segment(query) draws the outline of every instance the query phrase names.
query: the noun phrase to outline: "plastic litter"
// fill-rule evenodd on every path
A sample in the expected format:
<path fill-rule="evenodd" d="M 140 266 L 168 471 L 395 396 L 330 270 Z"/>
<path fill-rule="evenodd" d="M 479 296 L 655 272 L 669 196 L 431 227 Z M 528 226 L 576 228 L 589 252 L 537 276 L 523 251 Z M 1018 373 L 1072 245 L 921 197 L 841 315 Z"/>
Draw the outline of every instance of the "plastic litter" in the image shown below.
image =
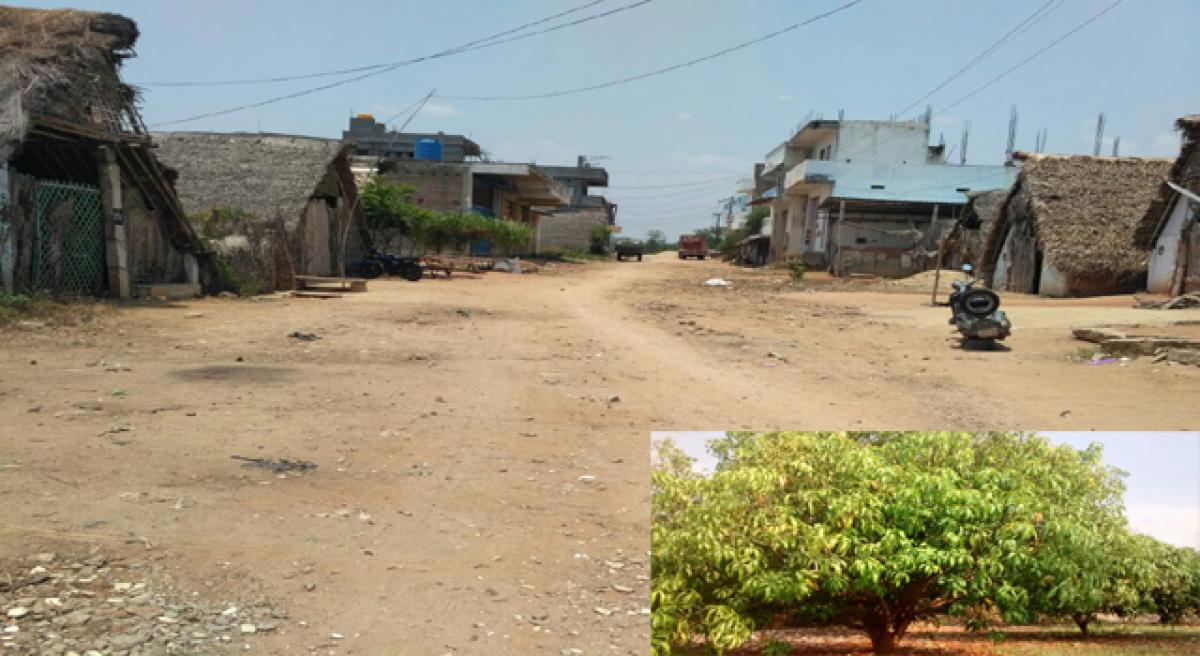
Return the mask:
<path fill-rule="evenodd" d="M 704 287 L 705 286 L 727 287 L 731 287 L 733 285 L 730 281 L 718 278 L 711 278 L 702 283 Z"/>

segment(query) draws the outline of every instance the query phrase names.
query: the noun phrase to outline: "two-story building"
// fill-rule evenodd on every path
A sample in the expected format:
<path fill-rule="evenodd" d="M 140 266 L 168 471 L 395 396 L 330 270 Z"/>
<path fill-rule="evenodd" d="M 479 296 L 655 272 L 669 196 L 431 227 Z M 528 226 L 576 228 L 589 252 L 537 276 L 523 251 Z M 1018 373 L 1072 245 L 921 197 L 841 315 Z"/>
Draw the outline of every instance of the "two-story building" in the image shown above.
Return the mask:
<path fill-rule="evenodd" d="M 611 203 L 602 195 L 591 193 L 594 187 L 608 187 L 608 173 L 606 169 L 590 164 L 585 156 L 578 156 L 576 166 L 538 166 L 555 181 L 566 186 L 570 194 L 568 205 L 546 209 L 545 216 L 539 223 L 537 239 L 539 251 L 552 252 L 568 249 L 586 249 L 590 246 L 592 231 L 598 226 L 611 226 L 615 224 L 617 206 Z"/>
<path fill-rule="evenodd" d="M 756 167 L 756 193 L 759 201 L 770 203 L 771 261 L 802 260 L 842 276 L 858 273 L 897 277 L 923 270 L 932 263 L 940 233 L 952 225 L 970 192 L 1010 187 L 1016 176 L 1016 168 L 1000 165 L 953 165 L 945 162 L 945 145 L 929 146 L 930 127 L 925 121 L 810 120 L 767 155 L 761 167 Z"/>
<path fill-rule="evenodd" d="M 369 115 L 351 117 L 350 129 L 343 133 L 348 146 L 357 156 L 359 176 L 380 174 L 384 179 L 413 187 L 417 203 L 436 211 L 473 213 L 525 223 L 533 229 L 534 237 L 525 249 L 533 253 L 541 249 L 538 239 L 540 221 L 556 208 L 569 206 L 572 198 L 572 189 L 535 164 L 486 161 L 480 158 L 481 149 L 476 143 L 458 135 L 388 132 Z M 482 242 L 475 247 L 486 252 L 491 247 Z M 369 164 L 369 171 L 362 171 L 363 162 Z"/>

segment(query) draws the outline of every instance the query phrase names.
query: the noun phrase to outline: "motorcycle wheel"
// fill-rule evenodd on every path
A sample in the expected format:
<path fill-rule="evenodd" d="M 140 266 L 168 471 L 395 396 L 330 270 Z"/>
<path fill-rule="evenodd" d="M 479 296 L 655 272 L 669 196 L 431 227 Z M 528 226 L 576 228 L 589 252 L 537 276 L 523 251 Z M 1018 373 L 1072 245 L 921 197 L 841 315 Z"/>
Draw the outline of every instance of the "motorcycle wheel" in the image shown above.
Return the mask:
<path fill-rule="evenodd" d="M 367 260 L 357 264 L 355 268 L 357 277 L 369 279 L 374 279 L 380 277 L 384 272 L 384 267 L 380 262 L 373 260 Z"/>
<path fill-rule="evenodd" d="M 974 316 L 978 316 L 982 317 L 990 315 L 998 309 L 1000 302 L 998 295 L 992 290 L 979 288 L 981 289 L 972 289 L 963 294 L 959 302 L 960 308 L 965 312 Z"/>
<path fill-rule="evenodd" d="M 399 272 L 402 278 L 408 281 L 413 282 L 419 281 L 423 274 L 422 268 L 417 264 L 407 264 L 402 266 Z"/>

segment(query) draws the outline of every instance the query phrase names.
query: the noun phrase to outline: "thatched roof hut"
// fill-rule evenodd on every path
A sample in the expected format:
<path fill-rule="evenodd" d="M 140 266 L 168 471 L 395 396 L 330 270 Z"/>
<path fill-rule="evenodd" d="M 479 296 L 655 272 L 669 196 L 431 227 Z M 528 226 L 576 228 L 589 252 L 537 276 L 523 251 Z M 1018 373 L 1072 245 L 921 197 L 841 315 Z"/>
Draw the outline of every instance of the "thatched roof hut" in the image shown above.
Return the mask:
<path fill-rule="evenodd" d="M 328 275 L 339 272 L 343 256 L 343 238 L 349 240 L 347 257 L 357 256 L 361 250 L 361 209 L 356 205 L 357 187 L 348 159 L 348 146 L 338 140 L 293 135 L 248 133 L 163 132 L 154 134 L 160 158 L 177 172 L 176 191 L 189 215 L 202 222 L 215 212 L 230 211 L 243 215 L 255 226 L 243 226 L 243 237 L 270 240 L 274 233 L 276 245 L 285 245 L 295 274 Z M 287 288 L 287 275 L 277 271 L 276 280 L 264 280 L 263 288 Z"/>
<path fill-rule="evenodd" d="M 1009 193 L 1008 189 L 971 192 L 967 194 L 968 201 L 955 224 L 945 236 L 940 247 L 943 255 L 939 266 L 957 268 L 964 264 L 979 265 L 983 258 L 986 241 L 997 221 L 1003 202 Z"/>
<path fill-rule="evenodd" d="M 5 160 L 33 127 L 36 116 L 78 124 L 95 124 L 111 133 L 145 133 L 136 109 L 137 92 L 119 79 L 119 68 L 124 59 L 133 56 L 132 48 L 139 34 L 135 22 L 117 14 L 61 10 L 48 11 L 0 6 L 0 158 Z"/>
<path fill-rule="evenodd" d="M 138 292 L 138 284 L 175 283 L 195 288 L 200 273 L 206 271 L 204 246 L 190 226 L 162 166 L 150 150 L 151 141 L 138 114 L 136 89 L 120 80 L 120 66 L 132 53 L 139 32 L 134 21 L 116 14 L 0 7 L 0 186 L 1 242 L 17 255 L 2 262 L 5 287 L 55 293 L 115 294 L 123 298 Z M 62 253 L 67 245 L 83 253 L 50 261 L 36 253 Z M 73 206 L 74 215 L 68 219 L 66 209 Z"/>
<path fill-rule="evenodd" d="M 1180 152 L 1170 170 L 1170 179 L 1161 185 L 1155 200 L 1143 217 L 1136 236 L 1136 244 L 1151 251 L 1147 288 L 1151 292 L 1172 295 L 1200 291 L 1200 230 L 1196 227 L 1200 194 L 1200 113 L 1180 117 L 1175 123 L 1182 136 Z"/>
<path fill-rule="evenodd" d="M 1131 289 L 1145 277 L 1148 252 L 1134 244 L 1134 234 L 1172 164 L 1168 159 L 1015 153 L 1014 158 L 1024 163 L 1017 181 L 1005 200 L 985 248 L 984 272 L 996 286 L 1012 290 L 1057 295 L 1088 295 Z"/>
<path fill-rule="evenodd" d="M 236 208 L 247 212 L 264 221 L 273 221 L 278 218 L 293 224 L 302 216 L 304 208 L 335 159 L 344 156 L 346 146 L 339 140 L 289 135 L 249 133 L 158 132 L 154 135 L 160 159 L 177 171 L 176 190 L 188 214 L 207 213 L 214 209 Z"/>

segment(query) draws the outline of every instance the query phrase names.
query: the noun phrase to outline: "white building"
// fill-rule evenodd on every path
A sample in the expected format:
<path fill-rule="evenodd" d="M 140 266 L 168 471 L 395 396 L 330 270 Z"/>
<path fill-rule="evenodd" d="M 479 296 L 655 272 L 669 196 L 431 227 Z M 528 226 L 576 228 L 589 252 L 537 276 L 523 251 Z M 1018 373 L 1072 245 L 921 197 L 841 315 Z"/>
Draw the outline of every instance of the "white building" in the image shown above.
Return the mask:
<path fill-rule="evenodd" d="M 966 192 L 1010 187 L 1016 176 L 1015 167 L 997 165 L 975 166 L 946 164 L 944 145 L 929 146 L 930 127 L 923 121 L 881 121 L 811 120 L 768 154 L 756 181 L 759 202 L 771 198 L 772 260 L 802 259 L 815 265 L 826 266 L 838 274 L 865 273 L 898 277 L 926 268 L 941 232 L 950 226 L 966 201 Z"/>

